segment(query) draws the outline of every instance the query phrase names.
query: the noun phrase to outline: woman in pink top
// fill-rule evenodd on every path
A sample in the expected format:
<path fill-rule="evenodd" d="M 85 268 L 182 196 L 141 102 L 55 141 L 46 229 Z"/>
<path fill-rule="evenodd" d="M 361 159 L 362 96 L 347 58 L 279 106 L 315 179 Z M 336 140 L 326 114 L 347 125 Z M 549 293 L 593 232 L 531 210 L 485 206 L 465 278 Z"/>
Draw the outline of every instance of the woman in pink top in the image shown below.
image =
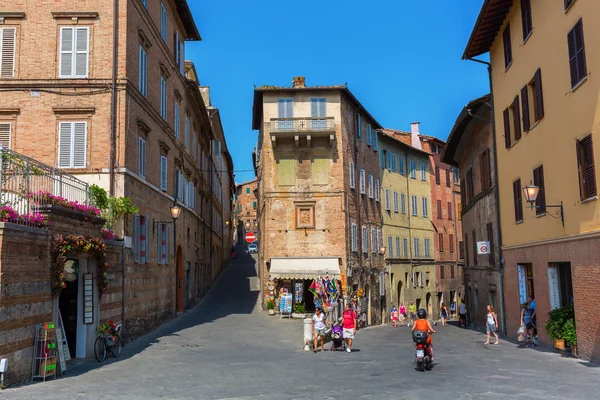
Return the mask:
<path fill-rule="evenodd" d="M 401 302 L 399 307 L 400 321 L 401 326 L 404 322 L 404 321 L 406 314 L 407 311 L 405 305 Z"/>
<path fill-rule="evenodd" d="M 350 353 L 356 329 L 357 324 L 356 323 L 357 317 L 355 312 L 351 308 L 349 302 L 346 302 L 345 310 L 343 313 L 343 325 L 342 323 L 343 331 L 343 336 L 347 346 L 346 352 Z"/>

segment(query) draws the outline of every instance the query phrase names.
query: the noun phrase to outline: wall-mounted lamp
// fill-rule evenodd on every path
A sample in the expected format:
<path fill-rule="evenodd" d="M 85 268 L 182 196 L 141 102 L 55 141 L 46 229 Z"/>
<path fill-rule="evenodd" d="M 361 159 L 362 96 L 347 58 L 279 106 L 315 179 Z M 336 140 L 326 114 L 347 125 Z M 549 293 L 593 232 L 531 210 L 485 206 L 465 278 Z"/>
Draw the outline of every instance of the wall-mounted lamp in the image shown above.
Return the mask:
<path fill-rule="evenodd" d="M 541 206 L 534 205 L 538 196 L 540 188 L 530 183 L 530 184 L 523 187 L 524 194 L 527 202 L 530 203 L 531 207 L 537 209 L 541 208 Z M 544 208 L 556 208 L 560 209 L 556 212 L 560 215 L 563 228 L 564 226 L 564 220 L 563 203 L 561 200 L 560 205 L 545 205 Z"/>

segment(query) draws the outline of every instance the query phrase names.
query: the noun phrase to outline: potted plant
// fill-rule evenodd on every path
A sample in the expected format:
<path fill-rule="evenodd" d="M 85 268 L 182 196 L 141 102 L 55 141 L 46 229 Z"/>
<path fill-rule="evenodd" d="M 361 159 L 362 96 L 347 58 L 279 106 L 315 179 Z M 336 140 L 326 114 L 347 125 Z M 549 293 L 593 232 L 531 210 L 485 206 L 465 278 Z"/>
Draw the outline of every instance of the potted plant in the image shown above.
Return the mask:
<path fill-rule="evenodd" d="M 561 350 L 565 350 L 565 326 L 570 319 L 573 319 L 573 332 L 574 330 L 574 309 L 572 304 L 553 310 L 549 314 L 549 318 L 545 327 L 549 338 L 554 340 L 554 347 Z M 575 341 L 576 339 L 576 333 L 575 335 Z"/>
<path fill-rule="evenodd" d="M 304 318 L 305 316 L 305 305 L 301 303 L 296 303 L 293 308 L 292 318 Z"/>
<path fill-rule="evenodd" d="M 577 338 L 575 322 L 574 318 L 569 318 L 563 327 L 563 336 L 565 341 L 570 347 L 573 355 L 577 356 Z"/>
<path fill-rule="evenodd" d="M 271 300 L 268 301 L 266 305 L 270 316 L 275 314 L 275 301 L 271 299 Z"/>

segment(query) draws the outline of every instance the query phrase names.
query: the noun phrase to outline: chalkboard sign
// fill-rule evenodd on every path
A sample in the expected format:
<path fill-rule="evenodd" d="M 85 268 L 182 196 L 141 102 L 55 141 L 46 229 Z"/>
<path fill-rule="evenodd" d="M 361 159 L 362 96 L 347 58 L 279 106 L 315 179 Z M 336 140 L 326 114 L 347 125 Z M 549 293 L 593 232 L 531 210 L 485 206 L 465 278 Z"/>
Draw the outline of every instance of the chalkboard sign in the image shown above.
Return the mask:
<path fill-rule="evenodd" d="M 93 324 L 94 320 L 93 315 L 93 310 L 94 306 L 93 301 L 93 274 L 84 274 L 84 305 L 83 309 L 84 315 L 84 324 Z"/>
<path fill-rule="evenodd" d="M 65 356 L 65 347 L 67 352 L 69 351 L 67 346 L 65 346 L 66 342 L 64 342 L 62 333 L 62 329 L 57 327 L 55 331 L 57 342 L 57 346 L 59 362 L 61 375 L 65 374 L 67 370 Z"/>

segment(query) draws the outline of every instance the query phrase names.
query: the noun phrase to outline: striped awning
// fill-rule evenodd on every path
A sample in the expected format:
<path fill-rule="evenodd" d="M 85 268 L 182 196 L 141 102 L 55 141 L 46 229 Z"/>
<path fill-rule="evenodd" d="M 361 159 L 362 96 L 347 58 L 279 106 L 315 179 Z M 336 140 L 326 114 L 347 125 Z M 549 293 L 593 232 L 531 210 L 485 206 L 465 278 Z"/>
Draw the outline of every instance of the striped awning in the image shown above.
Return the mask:
<path fill-rule="evenodd" d="M 270 276 L 277 279 L 313 279 L 318 275 L 340 276 L 340 258 L 336 257 L 323 257 L 319 258 L 272 258 L 270 266 Z"/>

